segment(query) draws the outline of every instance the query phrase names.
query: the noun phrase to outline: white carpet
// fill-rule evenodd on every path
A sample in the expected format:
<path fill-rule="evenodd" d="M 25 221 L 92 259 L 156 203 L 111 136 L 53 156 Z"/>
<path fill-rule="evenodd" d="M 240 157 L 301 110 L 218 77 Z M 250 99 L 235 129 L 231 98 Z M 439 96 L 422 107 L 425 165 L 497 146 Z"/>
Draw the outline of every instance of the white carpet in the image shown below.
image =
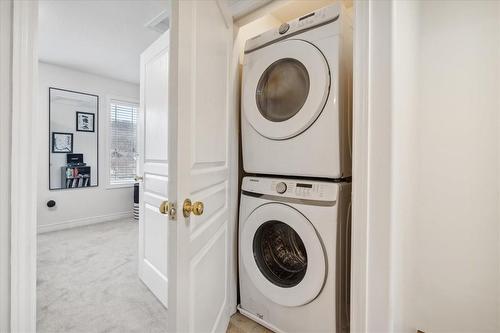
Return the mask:
<path fill-rule="evenodd" d="M 137 251 L 138 223 L 131 219 L 127 219 L 48 233 L 38 235 L 37 323 L 37 332 L 83 332 L 87 333 L 100 332 L 166 332 L 166 310 L 137 277 Z"/>

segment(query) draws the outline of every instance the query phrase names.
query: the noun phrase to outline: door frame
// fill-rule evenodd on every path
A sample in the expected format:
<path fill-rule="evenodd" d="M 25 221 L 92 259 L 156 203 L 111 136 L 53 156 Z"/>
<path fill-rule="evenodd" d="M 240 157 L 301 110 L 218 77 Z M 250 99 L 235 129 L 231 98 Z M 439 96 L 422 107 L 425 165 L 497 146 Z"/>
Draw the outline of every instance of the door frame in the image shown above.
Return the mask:
<path fill-rule="evenodd" d="M 371 2 L 355 0 L 354 57 L 353 138 L 353 223 L 352 256 L 357 259 L 352 264 L 351 297 L 351 326 L 353 332 L 369 332 L 381 326 L 389 327 L 390 319 L 390 241 L 390 161 L 391 157 L 390 98 L 391 36 L 392 0 Z M 8 282 L 2 275 L 0 282 L 10 290 L 9 309 L 2 309 L 2 314 L 10 312 L 10 332 L 34 332 L 36 328 L 36 191 L 26 175 L 36 176 L 35 164 L 30 162 L 36 159 L 36 123 L 37 60 L 38 0 L 22 1 L 6 0 L 10 5 L 11 29 L 1 29 L 1 59 L 10 59 L 12 79 L 8 88 L 1 91 L 2 102 L 11 106 L 12 114 L 1 117 L 10 121 L 10 127 L 6 125 L 11 134 L 10 151 L 6 151 L 2 142 L 2 168 L 10 172 L 10 187 L 6 201 L 10 203 L 10 219 L 4 222 L 10 230 L 10 278 Z M 237 192 L 232 185 L 231 195 L 232 207 L 230 214 L 236 217 Z M 380 81 L 375 82 L 373 78 L 387 75 L 383 83 L 375 91 L 390 99 L 375 98 L 373 93 Z M 233 163 L 232 172 L 233 184 L 237 184 L 237 168 Z M 238 80 L 234 78 L 235 107 L 239 93 L 237 89 Z M 234 144 L 230 152 L 237 157 L 238 149 Z M 380 224 L 382 228 L 378 230 L 369 227 Z M 234 126 L 233 135 L 237 135 L 238 127 Z M 10 15 L 2 13 L 2 21 Z M 240 118 L 235 114 L 234 124 Z M 371 320 L 379 315 L 377 323 Z M 373 189 L 382 189 L 382 194 Z M 377 43 L 385 40 L 379 47 Z M 380 251 L 377 245 L 383 245 Z M 230 260 L 236 262 L 236 257 Z"/>
<path fill-rule="evenodd" d="M 38 132 L 36 127 L 38 114 L 36 103 L 38 92 L 38 53 L 37 49 L 38 13 L 38 1 L 21 1 L 7 0 L 10 4 L 11 29 L 6 36 L 2 35 L 1 40 L 11 41 L 11 46 L 1 47 L 2 59 L 6 58 L 11 60 L 11 84 L 5 92 L 2 88 L 2 101 L 5 94 L 9 94 L 11 111 L 10 118 L 10 153 L 7 160 L 2 156 L 1 160 L 10 162 L 10 195 L 8 199 L 10 203 L 10 224 L 10 332 L 34 332 L 36 328 L 36 291 L 37 207 L 36 164 L 32 162 L 38 160 L 37 147 Z"/>
<path fill-rule="evenodd" d="M 353 64 L 353 155 L 351 275 L 351 332 L 392 332 L 392 317 L 391 306 L 392 288 L 391 263 L 392 201 L 391 196 L 392 120 L 392 37 L 393 33 L 392 22 L 394 18 L 393 5 L 396 0 L 366 1 L 354 1 L 354 28 L 353 43 L 354 49 Z"/>
<path fill-rule="evenodd" d="M 10 181 L 5 181 L 11 177 L 10 165 L 11 153 L 11 99 L 12 81 L 11 62 L 12 56 L 11 52 L 12 28 L 12 2 L 8 1 L 0 1 L 0 50 L 2 53 L 0 56 L 0 179 L 5 180 L 0 189 L 0 295 L 6 295 L 0 299 L 0 332 L 8 332 L 10 329 L 10 224 Z M 8 52 L 3 51 L 8 48 Z"/>

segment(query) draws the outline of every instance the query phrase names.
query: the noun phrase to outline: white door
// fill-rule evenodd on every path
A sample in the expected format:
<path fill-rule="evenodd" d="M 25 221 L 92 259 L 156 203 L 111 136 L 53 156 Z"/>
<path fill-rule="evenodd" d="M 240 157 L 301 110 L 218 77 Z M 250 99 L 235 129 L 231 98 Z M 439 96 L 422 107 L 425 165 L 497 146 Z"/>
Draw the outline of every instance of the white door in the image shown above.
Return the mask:
<path fill-rule="evenodd" d="M 172 1 L 171 11 L 169 81 L 169 200 L 177 206 L 177 217 L 169 222 L 168 271 L 168 318 L 167 323 L 169 332 L 225 332 L 233 308 L 230 277 L 232 266 L 230 259 L 235 250 L 230 242 L 235 218 L 229 211 L 230 155 L 229 124 L 234 125 L 231 120 L 233 107 L 233 86 L 231 73 L 233 40 L 232 21 L 224 2 L 213 0 L 193 1 Z M 187 212 L 186 218 L 183 214 L 183 204 L 186 199 L 205 204 L 202 215 Z"/>
<path fill-rule="evenodd" d="M 167 32 L 142 53 L 140 62 L 141 70 L 140 88 L 141 94 L 138 136 L 139 157 L 138 173 L 144 179 L 140 184 L 139 255 L 139 277 L 160 301 L 165 307 L 168 303 L 167 252 L 168 228 L 168 219 L 166 215 L 161 214 L 158 208 L 167 199 L 168 189 L 168 78 L 169 36 Z"/>

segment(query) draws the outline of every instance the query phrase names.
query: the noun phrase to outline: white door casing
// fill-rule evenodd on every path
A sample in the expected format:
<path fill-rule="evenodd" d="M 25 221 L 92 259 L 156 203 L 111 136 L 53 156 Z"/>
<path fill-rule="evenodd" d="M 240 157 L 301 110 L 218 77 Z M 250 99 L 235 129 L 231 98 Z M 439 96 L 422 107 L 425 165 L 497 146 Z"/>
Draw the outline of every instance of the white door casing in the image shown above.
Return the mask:
<path fill-rule="evenodd" d="M 138 149 L 139 153 L 138 174 L 142 176 L 144 180 L 140 184 L 139 256 L 139 277 L 159 300 L 167 307 L 168 301 L 167 256 L 168 224 L 168 217 L 160 213 L 158 208 L 163 201 L 167 200 L 168 178 L 168 75 L 169 35 L 167 31 L 141 54 L 141 60 L 140 107 L 138 133 Z"/>
<path fill-rule="evenodd" d="M 231 113 L 233 109 L 232 53 L 233 49 L 232 20 L 224 3 L 214 0 L 173 1 L 171 9 L 171 50 L 169 66 L 169 162 L 169 201 L 177 205 L 177 219 L 169 222 L 168 270 L 169 274 L 169 307 L 167 324 L 169 332 L 225 332 L 232 311 L 231 280 L 231 251 L 235 249 L 232 243 L 231 225 L 233 217 L 230 213 L 229 185 L 232 177 L 229 166 L 230 136 Z M 199 216 L 183 217 L 182 202 L 187 199 L 204 202 L 204 213 Z"/>

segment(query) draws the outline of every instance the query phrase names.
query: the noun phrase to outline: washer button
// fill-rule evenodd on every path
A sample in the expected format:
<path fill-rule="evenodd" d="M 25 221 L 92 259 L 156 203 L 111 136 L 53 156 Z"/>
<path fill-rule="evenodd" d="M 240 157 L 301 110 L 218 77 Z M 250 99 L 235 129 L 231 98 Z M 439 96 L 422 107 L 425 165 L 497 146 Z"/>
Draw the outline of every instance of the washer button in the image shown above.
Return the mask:
<path fill-rule="evenodd" d="M 276 185 L 276 191 L 280 194 L 281 194 L 285 193 L 287 189 L 287 185 L 283 182 L 281 182 Z"/>
<path fill-rule="evenodd" d="M 279 28 L 278 32 L 280 33 L 278 34 L 283 34 L 287 32 L 288 31 L 290 27 L 288 23 L 283 23 Z"/>

